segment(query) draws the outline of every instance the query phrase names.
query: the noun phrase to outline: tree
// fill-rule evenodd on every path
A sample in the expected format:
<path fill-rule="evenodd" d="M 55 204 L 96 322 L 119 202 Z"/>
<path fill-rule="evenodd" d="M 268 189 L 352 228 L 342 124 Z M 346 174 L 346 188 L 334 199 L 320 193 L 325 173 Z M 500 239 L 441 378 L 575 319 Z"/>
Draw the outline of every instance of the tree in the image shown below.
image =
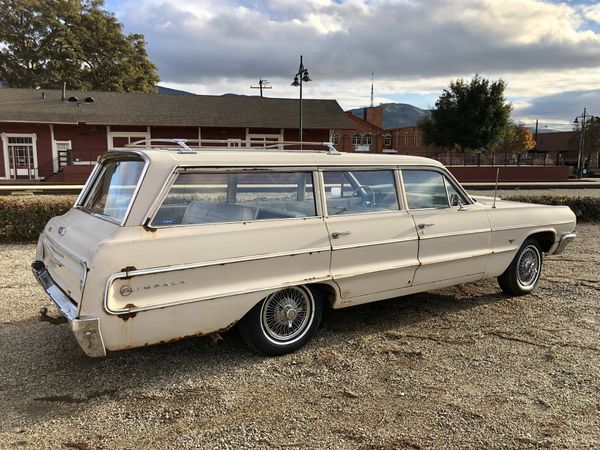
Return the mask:
<path fill-rule="evenodd" d="M 461 78 L 450 82 L 449 89 L 445 89 L 437 101 L 431 115 L 422 119 L 418 125 L 422 130 L 424 139 L 427 144 L 452 149 L 459 149 L 460 151 L 492 148 L 499 143 L 508 124 L 511 110 L 511 105 L 505 101 L 504 96 L 505 83 L 501 80 L 493 82 L 476 75 L 468 82 Z"/>
<path fill-rule="evenodd" d="M 493 149 L 494 152 L 515 155 L 525 153 L 535 148 L 536 144 L 534 137 L 531 131 L 522 125 L 511 122 L 507 126 L 502 134 L 499 142 Z"/>
<path fill-rule="evenodd" d="M 65 81 L 71 89 L 140 92 L 155 92 L 159 78 L 154 64 L 149 62 L 143 34 L 123 34 L 123 27 L 111 13 L 103 9 L 104 0 L 66 0 L 58 1 L 36 0 L 0 0 L 0 80 L 6 81 L 10 87 L 45 88 L 60 88 Z"/>

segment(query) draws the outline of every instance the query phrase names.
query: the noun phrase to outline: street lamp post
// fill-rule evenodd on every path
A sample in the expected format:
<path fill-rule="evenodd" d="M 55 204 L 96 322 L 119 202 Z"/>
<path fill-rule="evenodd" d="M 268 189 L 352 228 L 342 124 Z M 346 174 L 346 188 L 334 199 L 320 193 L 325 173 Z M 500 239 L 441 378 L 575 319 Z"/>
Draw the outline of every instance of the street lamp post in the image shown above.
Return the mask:
<path fill-rule="evenodd" d="M 593 116 L 588 116 L 586 107 L 584 109 L 582 115 L 576 116 L 574 120 L 574 124 L 578 124 L 581 117 L 581 130 L 579 147 L 577 167 L 578 177 L 582 179 L 584 162 L 583 159 L 583 154 L 585 147 L 585 139 L 586 125 L 587 119 L 593 120 Z"/>
<path fill-rule="evenodd" d="M 302 151 L 303 133 L 302 108 L 302 90 L 303 82 L 307 82 L 312 81 L 309 76 L 308 71 L 303 65 L 303 57 L 304 56 L 300 55 L 300 63 L 298 71 L 295 75 L 293 81 L 291 85 L 297 87 L 298 85 L 300 89 L 299 92 L 299 136 L 300 148 Z"/>

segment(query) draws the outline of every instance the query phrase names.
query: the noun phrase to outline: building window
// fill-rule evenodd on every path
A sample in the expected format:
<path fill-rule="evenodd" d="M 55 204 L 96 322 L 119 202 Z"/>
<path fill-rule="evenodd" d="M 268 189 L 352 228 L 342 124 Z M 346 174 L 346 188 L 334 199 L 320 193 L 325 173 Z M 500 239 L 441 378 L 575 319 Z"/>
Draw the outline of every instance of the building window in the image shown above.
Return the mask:
<path fill-rule="evenodd" d="M 331 136 L 331 141 L 333 145 L 338 145 L 340 140 L 340 139 L 339 135 L 335 132 L 333 132 Z"/>
<path fill-rule="evenodd" d="M 404 134 L 405 140 L 404 147 L 408 148 L 408 132 L 405 132 Z"/>
<path fill-rule="evenodd" d="M 388 147 L 392 145 L 392 139 L 391 135 L 385 135 L 384 138 L 384 146 Z"/>
<path fill-rule="evenodd" d="M 355 145 L 360 145 L 361 143 L 361 136 L 357 131 L 352 137 L 352 144 Z"/>
<path fill-rule="evenodd" d="M 370 133 L 366 133 L 363 138 L 363 144 L 366 145 L 371 145 L 372 143 L 372 136 Z"/>
<path fill-rule="evenodd" d="M 3 134 L 5 153 L 5 177 L 14 179 L 18 178 L 33 179 L 39 178 L 38 177 L 36 138 L 36 134 L 26 135 L 9 135 Z"/>

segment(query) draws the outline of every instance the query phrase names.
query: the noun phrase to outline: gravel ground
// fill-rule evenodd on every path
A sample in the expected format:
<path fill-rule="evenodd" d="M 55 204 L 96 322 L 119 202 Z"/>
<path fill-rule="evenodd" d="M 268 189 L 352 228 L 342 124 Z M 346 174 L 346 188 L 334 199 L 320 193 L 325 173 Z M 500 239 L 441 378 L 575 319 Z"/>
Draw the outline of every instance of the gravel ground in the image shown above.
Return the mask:
<path fill-rule="evenodd" d="M 600 198 L 600 189 L 514 189 L 512 190 L 498 189 L 498 197 L 508 198 L 512 196 L 531 195 L 554 195 L 572 197 L 589 197 Z M 494 189 L 486 190 L 474 190 L 466 188 L 468 192 L 473 195 L 492 196 L 494 195 Z"/>
<path fill-rule="evenodd" d="M 225 334 L 225 342 L 218 347 L 206 338 L 194 338 L 176 343 L 116 353 L 102 360 L 87 359 L 78 348 L 67 326 L 38 321 L 37 308 L 50 304 L 27 269 L 34 252 L 34 245 L 0 245 L 0 448 L 74 448 L 82 450 L 109 448 L 217 448 L 298 448 L 383 450 L 387 449 L 472 448 L 600 448 L 600 225 L 578 225 L 578 238 L 563 255 L 548 258 L 539 288 L 530 296 L 514 298 L 501 294 L 494 279 L 328 313 L 322 329 L 308 346 L 297 353 L 277 358 L 262 358 L 249 353 L 235 330 Z"/>

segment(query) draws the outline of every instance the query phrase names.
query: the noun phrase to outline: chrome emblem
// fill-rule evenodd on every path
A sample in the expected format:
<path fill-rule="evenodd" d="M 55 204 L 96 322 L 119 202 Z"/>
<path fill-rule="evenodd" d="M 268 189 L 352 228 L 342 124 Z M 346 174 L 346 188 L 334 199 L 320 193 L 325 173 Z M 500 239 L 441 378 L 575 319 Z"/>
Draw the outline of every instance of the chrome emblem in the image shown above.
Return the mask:
<path fill-rule="evenodd" d="M 122 296 L 129 296 L 133 291 L 133 289 L 128 285 L 123 285 L 120 289 L 120 291 L 119 291 Z"/>
<path fill-rule="evenodd" d="M 64 236 L 66 232 L 66 227 L 62 226 L 60 228 L 59 226 L 58 233 L 60 236 Z"/>

